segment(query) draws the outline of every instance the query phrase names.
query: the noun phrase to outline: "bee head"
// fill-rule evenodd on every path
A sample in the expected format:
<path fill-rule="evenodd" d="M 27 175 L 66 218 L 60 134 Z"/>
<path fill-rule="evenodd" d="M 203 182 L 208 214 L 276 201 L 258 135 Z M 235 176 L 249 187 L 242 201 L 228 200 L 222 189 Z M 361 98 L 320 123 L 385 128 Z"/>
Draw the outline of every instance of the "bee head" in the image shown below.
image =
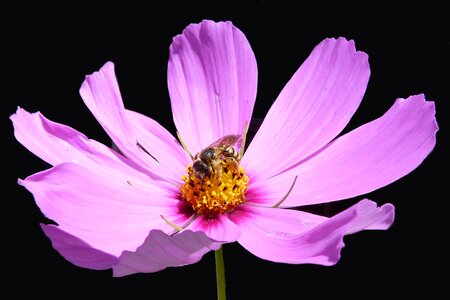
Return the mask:
<path fill-rule="evenodd" d="M 204 150 L 203 150 L 200 155 L 200 159 L 207 163 L 210 163 L 214 158 L 215 153 L 213 149 L 212 148 L 208 148 Z"/>
<path fill-rule="evenodd" d="M 204 179 L 206 177 L 210 175 L 210 166 L 204 162 L 200 160 L 198 160 L 194 162 L 193 167 L 195 176 L 200 179 Z"/>

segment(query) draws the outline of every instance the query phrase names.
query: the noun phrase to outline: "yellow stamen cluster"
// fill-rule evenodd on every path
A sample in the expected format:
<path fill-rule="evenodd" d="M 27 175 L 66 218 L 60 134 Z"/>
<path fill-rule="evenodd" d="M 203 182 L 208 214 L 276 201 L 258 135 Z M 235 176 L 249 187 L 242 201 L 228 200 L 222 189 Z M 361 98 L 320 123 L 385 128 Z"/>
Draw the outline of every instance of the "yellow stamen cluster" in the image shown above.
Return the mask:
<path fill-rule="evenodd" d="M 245 201 L 245 193 L 248 187 L 249 179 L 244 170 L 241 166 L 237 169 L 228 162 L 222 161 L 221 172 L 212 172 L 210 176 L 200 179 L 195 176 L 192 166 L 188 166 L 186 175 L 181 178 L 185 181 L 181 188 L 181 196 L 183 200 L 190 204 L 194 211 L 198 214 L 209 216 L 213 216 L 220 213 L 224 213 L 232 211 L 235 207 L 241 204 Z"/>

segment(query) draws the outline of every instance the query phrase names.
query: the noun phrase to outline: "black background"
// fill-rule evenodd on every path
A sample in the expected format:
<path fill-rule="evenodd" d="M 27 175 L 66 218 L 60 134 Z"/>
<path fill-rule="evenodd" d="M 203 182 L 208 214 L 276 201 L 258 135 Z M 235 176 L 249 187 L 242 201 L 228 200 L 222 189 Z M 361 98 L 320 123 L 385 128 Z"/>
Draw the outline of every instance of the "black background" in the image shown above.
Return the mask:
<path fill-rule="evenodd" d="M 442 293 L 444 278 L 438 272 L 447 272 L 448 209 L 444 208 L 448 198 L 442 187 L 448 180 L 444 153 L 448 153 L 445 122 L 448 117 L 449 53 L 450 40 L 448 2 L 415 4 L 410 1 L 395 6 L 361 1 L 351 5 L 340 2 L 309 4 L 276 4 L 271 1 L 249 1 L 246 5 L 225 1 L 179 4 L 175 3 L 146 5 L 76 2 L 64 5 L 55 1 L 36 1 L 31 4 L 2 5 L 2 81 L 1 128 L 5 168 L 2 186 L 8 188 L 3 198 L 2 276 L 3 292 L 25 293 L 30 291 L 49 298 L 61 298 L 66 295 L 111 297 L 121 295 L 169 299 L 177 297 L 203 299 L 215 299 L 214 254 L 209 252 L 199 263 L 190 266 L 168 269 L 154 274 L 139 274 L 121 278 L 112 278 L 110 270 L 94 271 L 75 267 L 58 255 L 39 228 L 39 222 L 45 222 L 30 193 L 16 184 L 16 180 L 49 167 L 14 140 L 12 127 L 8 117 L 20 106 L 30 111 L 40 111 L 48 118 L 71 126 L 91 137 L 107 144 L 109 140 L 81 100 L 78 90 L 85 75 L 97 70 L 109 59 L 115 63 L 118 80 L 126 107 L 147 114 L 174 133 L 166 80 L 168 51 L 171 40 L 189 24 L 203 19 L 230 20 L 246 35 L 256 55 L 259 73 L 258 93 L 254 116 L 262 118 L 285 84 L 315 46 L 324 38 L 341 36 L 355 40 L 357 49 L 368 52 L 372 73 L 363 102 L 345 132 L 378 117 L 391 106 L 396 98 L 422 93 L 430 100 L 436 101 L 438 122 L 440 127 L 436 149 L 416 170 L 393 184 L 366 195 L 334 204 L 333 210 L 349 206 L 365 196 L 381 204 L 391 202 L 396 206 L 396 221 L 389 231 L 365 231 L 346 238 L 341 260 L 336 266 L 294 265 L 272 263 L 253 256 L 236 243 L 224 245 L 225 261 L 229 299 L 243 299 L 245 294 L 257 298 L 275 295 L 279 298 L 336 297 L 362 298 L 393 295 L 436 295 Z"/>

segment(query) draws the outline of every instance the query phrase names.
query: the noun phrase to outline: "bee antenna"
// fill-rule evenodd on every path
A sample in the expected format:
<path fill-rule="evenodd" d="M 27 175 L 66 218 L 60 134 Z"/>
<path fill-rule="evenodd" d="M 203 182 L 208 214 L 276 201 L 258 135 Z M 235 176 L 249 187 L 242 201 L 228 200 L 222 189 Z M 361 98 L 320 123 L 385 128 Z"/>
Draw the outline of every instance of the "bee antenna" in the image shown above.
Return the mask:
<path fill-rule="evenodd" d="M 242 141 L 241 146 L 239 153 L 239 158 L 240 160 L 243 156 L 245 148 L 246 138 L 247 133 L 249 125 L 248 121 L 246 121 L 244 125 L 242 137 Z"/>
<path fill-rule="evenodd" d="M 274 208 L 278 208 L 287 198 L 291 192 L 296 182 L 298 176 L 295 176 L 294 180 L 290 188 L 284 197 L 277 203 L 272 207 Z"/>
<path fill-rule="evenodd" d="M 176 133 L 179 140 L 183 148 L 188 155 L 191 159 L 192 160 L 194 159 L 190 152 L 189 151 L 186 145 L 181 137 L 181 136 L 178 131 Z"/>

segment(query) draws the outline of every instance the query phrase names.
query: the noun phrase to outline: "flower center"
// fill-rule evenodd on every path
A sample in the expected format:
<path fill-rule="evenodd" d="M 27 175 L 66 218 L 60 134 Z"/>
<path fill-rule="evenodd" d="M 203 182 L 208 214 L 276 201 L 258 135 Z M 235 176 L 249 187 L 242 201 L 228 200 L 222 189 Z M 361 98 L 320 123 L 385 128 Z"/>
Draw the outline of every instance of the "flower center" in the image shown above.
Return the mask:
<path fill-rule="evenodd" d="M 249 179 L 244 170 L 241 166 L 230 160 L 221 160 L 212 172 L 203 178 L 199 178 L 190 164 L 187 168 L 187 174 L 182 177 L 185 183 L 181 187 L 181 198 L 190 205 L 197 214 L 209 216 L 213 216 L 217 214 L 230 212 L 236 207 L 245 201 L 245 192 L 247 191 Z"/>

